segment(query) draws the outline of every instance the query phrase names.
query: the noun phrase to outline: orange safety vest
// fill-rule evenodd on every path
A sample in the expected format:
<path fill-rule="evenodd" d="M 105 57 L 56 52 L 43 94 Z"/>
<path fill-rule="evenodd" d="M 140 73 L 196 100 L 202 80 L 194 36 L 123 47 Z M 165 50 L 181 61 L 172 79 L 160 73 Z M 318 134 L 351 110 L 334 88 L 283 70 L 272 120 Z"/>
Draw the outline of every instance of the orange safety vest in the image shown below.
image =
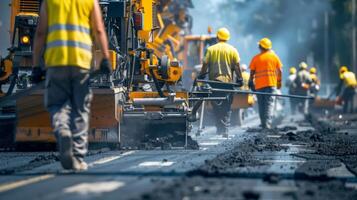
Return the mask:
<path fill-rule="evenodd" d="M 47 0 L 48 26 L 48 31 L 46 43 L 45 60 L 46 67 L 69 66 L 75 66 L 86 69 L 90 69 L 92 57 L 92 44 L 90 18 L 94 5 L 94 0 Z"/>
<path fill-rule="evenodd" d="M 255 71 L 254 80 L 255 85 L 255 89 L 260 89 L 268 87 L 277 87 L 277 85 L 278 81 L 282 81 L 280 76 L 278 76 L 278 71 L 282 69 L 282 64 L 279 58 L 272 50 L 265 52 L 257 55 L 253 58 L 250 65 L 250 69 L 251 71 Z"/>

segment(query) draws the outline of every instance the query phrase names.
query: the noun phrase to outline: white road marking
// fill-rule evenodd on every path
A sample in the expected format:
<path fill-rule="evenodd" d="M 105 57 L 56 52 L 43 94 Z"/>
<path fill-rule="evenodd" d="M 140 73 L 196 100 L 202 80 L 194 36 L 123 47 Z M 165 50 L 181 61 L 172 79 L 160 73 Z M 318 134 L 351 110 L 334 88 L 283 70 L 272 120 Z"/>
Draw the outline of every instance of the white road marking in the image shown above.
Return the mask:
<path fill-rule="evenodd" d="M 262 162 L 275 163 L 304 163 L 307 161 L 301 160 L 262 160 Z"/>
<path fill-rule="evenodd" d="M 281 138 L 283 136 L 279 135 L 267 135 L 268 138 Z"/>
<path fill-rule="evenodd" d="M 102 182 L 98 182 L 82 183 L 72 186 L 63 189 L 64 194 L 65 193 L 69 193 L 73 194 L 74 193 L 82 196 L 95 195 L 99 195 L 103 193 L 110 192 L 111 192 L 119 188 L 124 186 L 125 184 L 124 182 L 116 181 L 104 181 Z"/>
<path fill-rule="evenodd" d="M 220 144 L 221 142 L 212 141 L 210 142 L 204 142 L 198 144 L 201 146 L 212 146 Z"/>
<path fill-rule="evenodd" d="M 145 161 L 147 162 L 143 162 L 138 165 L 140 167 L 167 167 L 172 165 L 176 162 L 171 162 L 167 161 L 169 162 L 153 161 Z"/>
<path fill-rule="evenodd" d="M 136 152 L 137 151 L 129 151 L 127 152 L 126 152 L 117 156 L 112 156 L 103 158 L 93 162 L 88 165 L 91 167 L 95 165 L 98 165 L 103 164 L 116 160 L 125 156 L 130 155 Z"/>
<path fill-rule="evenodd" d="M 281 186 L 256 186 L 258 187 L 254 187 L 255 192 L 256 191 L 269 192 L 287 192 L 298 191 L 298 188 L 297 187 Z"/>
<path fill-rule="evenodd" d="M 55 177 L 55 175 L 51 174 L 47 175 L 37 176 L 35 177 L 23 180 L 17 181 L 11 183 L 5 184 L 0 185 L 0 192 L 3 192 L 11 190 L 28 185 L 42 181 Z"/>

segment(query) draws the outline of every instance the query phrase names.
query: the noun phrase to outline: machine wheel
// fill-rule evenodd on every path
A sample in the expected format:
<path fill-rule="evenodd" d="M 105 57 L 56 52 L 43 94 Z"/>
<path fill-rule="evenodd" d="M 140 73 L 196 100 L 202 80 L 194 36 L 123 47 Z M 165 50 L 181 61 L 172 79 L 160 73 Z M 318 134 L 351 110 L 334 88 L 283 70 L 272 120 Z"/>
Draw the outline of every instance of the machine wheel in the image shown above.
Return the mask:
<path fill-rule="evenodd" d="M 244 117 L 245 119 L 244 114 L 244 109 L 237 109 L 232 111 L 231 121 L 231 125 L 234 126 L 241 126 L 243 125 Z"/>

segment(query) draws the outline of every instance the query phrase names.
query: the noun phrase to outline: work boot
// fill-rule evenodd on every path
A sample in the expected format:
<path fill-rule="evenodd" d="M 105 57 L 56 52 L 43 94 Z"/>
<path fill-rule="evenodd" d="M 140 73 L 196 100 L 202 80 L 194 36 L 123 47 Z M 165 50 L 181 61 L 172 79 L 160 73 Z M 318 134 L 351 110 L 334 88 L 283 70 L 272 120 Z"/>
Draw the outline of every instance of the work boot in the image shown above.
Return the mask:
<path fill-rule="evenodd" d="M 69 169 L 73 169 L 74 165 L 74 160 L 72 146 L 72 137 L 70 133 L 61 133 L 59 136 L 59 156 L 61 164 L 63 168 L 69 170 Z"/>
<path fill-rule="evenodd" d="M 222 137 L 225 138 L 227 138 L 228 140 L 229 136 L 228 132 L 224 132 L 223 134 L 222 132 Z"/>
<path fill-rule="evenodd" d="M 84 161 L 80 161 L 76 159 L 75 160 L 73 169 L 76 171 L 86 171 L 88 168 L 88 164 Z"/>

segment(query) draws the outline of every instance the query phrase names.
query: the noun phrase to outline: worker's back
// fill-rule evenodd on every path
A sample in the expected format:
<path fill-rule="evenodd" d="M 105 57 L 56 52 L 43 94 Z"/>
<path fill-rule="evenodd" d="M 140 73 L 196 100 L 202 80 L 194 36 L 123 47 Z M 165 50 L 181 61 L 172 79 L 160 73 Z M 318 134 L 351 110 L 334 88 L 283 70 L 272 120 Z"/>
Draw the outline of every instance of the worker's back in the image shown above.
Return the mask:
<path fill-rule="evenodd" d="M 282 67 L 282 63 L 278 57 L 274 52 L 275 51 L 270 50 L 259 54 L 254 57 L 250 65 L 250 69 L 255 72 L 255 89 L 260 89 L 268 87 L 275 87 L 277 86 L 278 78 L 278 70 Z"/>
<path fill-rule="evenodd" d="M 310 85 L 312 81 L 310 75 L 310 74 L 307 70 L 303 69 L 301 69 L 297 74 L 297 76 L 295 80 L 297 94 L 302 95 L 307 95 L 309 91 L 309 85 Z"/>
<path fill-rule="evenodd" d="M 341 78 L 343 80 L 346 87 L 355 87 L 353 88 L 357 87 L 357 83 L 355 74 L 352 72 L 349 71 L 344 73 L 343 74 Z"/>
<path fill-rule="evenodd" d="M 296 90 L 295 92 L 296 88 L 295 80 L 296 78 L 296 74 L 290 74 L 287 80 L 286 81 L 285 85 L 288 89 L 289 87 L 289 94 L 295 94 Z"/>
<path fill-rule="evenodd" d="M 239 56 L 238 52 L 234 47 L 230 45 L 225 42 L 220 42 L 208 48 L 207 51 L 205 59 L 205 63 L 208 63 L 209 76 L 210 80 L 215 80 L 225 82 L 232 82 L 232 70 L 234 69 L 234 65 L 238 63 L 239 61 Z"/>
<path fill-rule="evenodd" d="M 92 58 L 92 47 L 90 16 L 94 6 L 94 0 L 47 0 L 48 24 L 48 32 L 46 44 L 45 61 L 47 67 L 58 66 L 77 66 L 82 68 L 89 69 Z"/>
<path fill-rule="evenodd" d="M 312 82 L 316 84 L 320 84 L 319 78 L 318 78 L 316 74 L 310 74 L 310 78 Z"/>

